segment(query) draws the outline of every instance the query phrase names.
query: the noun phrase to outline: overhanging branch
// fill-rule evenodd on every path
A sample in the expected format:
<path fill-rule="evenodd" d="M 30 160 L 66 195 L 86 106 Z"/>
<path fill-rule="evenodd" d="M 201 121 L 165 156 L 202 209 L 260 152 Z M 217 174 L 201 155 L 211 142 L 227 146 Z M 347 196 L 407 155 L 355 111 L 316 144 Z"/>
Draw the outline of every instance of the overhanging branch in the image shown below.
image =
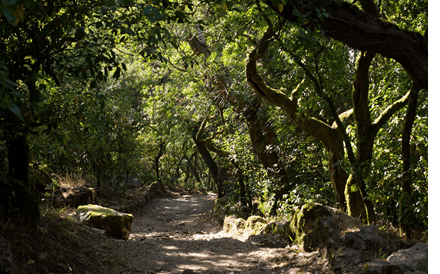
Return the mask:
<path fill-rule="evenodd" d="M 380 19 L 374 18 L 367 13 L 358 9 L 353 4 L 338 0 L 311 0 L 307 1 L 293 0 L 286 4 L 280 14 L 278 7 L 273 5 L 271 0 L 266 0 L 265 3 L 281 16 L 291 22 L 296 23 L 298 18 L 293 12 L 296 8 L 302 15 L 308 12 L 316 13 L 316 9 L 324 9 L 329 16 L 319 23 L 326 36 L 342 42 L 350 47 L 364 51 L 369 51 L 376 52 L 386 57 L 394 59 L 402 65 L 412 79 L 422 88 L 428 90 L 428 57 L 427 40 L 420 33 L 404 30 L 395 25 Z"/>

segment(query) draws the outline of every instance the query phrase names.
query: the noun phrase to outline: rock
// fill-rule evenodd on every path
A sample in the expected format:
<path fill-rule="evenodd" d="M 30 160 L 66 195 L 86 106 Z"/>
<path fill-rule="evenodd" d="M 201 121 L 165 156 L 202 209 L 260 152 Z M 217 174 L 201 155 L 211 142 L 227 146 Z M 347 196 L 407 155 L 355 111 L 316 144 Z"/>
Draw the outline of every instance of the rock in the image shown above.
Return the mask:
<path fill-rule="evenodd" d="M 300 209 L 293 209 L 289 229 L 290 233 L 294 236 L 294 242 L 302 247 L 305 252 L 314 252 L 318 250 L 321 257 L 328 261 L 334 273 L 358 273 L 381 274 L 423 274 L 427 273 L 428 253 L 427 244 L 420 243 L 408 249 L 401 249 L 409 246 L 394 234 L 388 234 L 380 230 L 375 225 L 363 226 L 361 222 L 334 208 L 315 203 L 305 205 Z M 274 232 L 276 226 L 275 222 L 271 222 L 265 226 L 265 232 Z M 377 259 L 390 255 L 386 261 Z"/>
<path fill-rule="evenodd" d="M 232 215 L 227 217 L 224 220 L 223 227 L 225 231 L 230 232 L 234 232 L 245 228 L 245 223 L 244 219 L 236 217 L 237 216 Z"/>
<path fill-rule="evenodd" d="M 332 213 L 329 207 L 316 203 L 314 204 L 305 204 L 299 211 L 298 209 L 293 212 L 293 217 L 290 223 L 290 228 L 292 235 L 295 235 L 295 241 L 301 245 L 307 253 L 308 252 L 315 251 L 321 244 L 326 245 L 327 240 L 322 238 L 326 236 L 321 233 L 327 234 L 326 229 L 321 228 L 320 225 L 332 225 L 331 231 L 331 235 L 334 236 L 334 230 L 337 229 L 335 223 L 328 220 L 324 222 L 319 221 L 323 218 L 327 219 L 332 217 Z M 333 239 L 336 243 L 339 240 Z M 338 230 L 336 234 L 339 234 Z"/>
<path fill-rule="evenodd" d="M 374 260 L 376 261 L 369 262 L 364 265 L 364 267 L 363 267 L 366 274 L 382 274 L 382 272 L 383 268 L 389 265 L 389 263 L 385 261 L 381 260 Z"/>
<path fill-rule="evenodd" d="M 123 239 L 128 240 L 131 230 L 131 225 L 133 221 L 133 215 L 119 212 L 112 209 L 94 205 L 86 205 L 78 207 L 77 214 L 79 221 L 86 222 L 92 226 L 92 227 L 106 230 L 108 235 L 114 238 L 119 239 Z"/>
<path fill-rule="evenodd" d="M 271 234 L 281 234 L 291 238 L 294 236 L 290 234 L 289 235 L 290 229 L 289 230 L 290 222 L 290 221 L 283 219 L 284 220 L 273 221 L 269 222 L 264 228 L 264 233 Z"/>
<path fill-rule="evenodd" d="M 365 260 L 362 254 L 357 250 L 347 247 L 341 246 L 336 252 L 330 262 L 332 269 L 335 273 L 362 273 L 363 271 L 361 265 Z"/>
<path fill-rule="evenodd" d="M 363 266 L 364 272 L 364 273 L 369 274 L 389 274 L 387 273 L 394 274 L 423 274 L 418 272 L 414 272 L 410 270 L 404 265 L 395 264 L 391 264 L 386 261 L 382 260 L 376 260 L 372 262 L 368 262 Z M 425 273 L 427 272 L 422 272 Z"/>
<path fill-rule="evenodd" d="M 0 235 L 0 273 L 5 274 L 11 274 L 16 273 L 15 270 L 15 266 L 13 258 L 11 249 L 11 245 L 9 241 Z"/>
<path fill-rule="evenodd" d="M 345 231 L 353 229 L 360 229 L 365 226 L 362 222 L 355 218 L 346 214 L 346 213 L 336 208 L 326 206 L 327 210 L 330 211 L 331 216 L 335 223 L 338 227 L 340 231 Z"/>
<path fill-rule="evenodd" d="M 154 197 L 165 197 L 167 196 L 167 192 L 162 183 L 160 182 L 153 182 L 149 187 L 145 195 L 145 199 L 146 203 L 150 202 Z"/>
<path fill-rule="evenodd" d="M 384 254 L 388 252 L 393 252 L 389 249 L 390 247 L 390 242 L 381 235 L 381 231 L 374 225 L 370 225 L 360 229 L 360 231 L 356 232 L 348 232 L 343 235 L 342 238 L 345 246 L 355 249 L 361 252 L 368 253 L 380 253 Z"/>
<path fill-rule="evenodd" d="M 262 233 L 263 232 L 266 225 L 266 221 L 261 216 L 257 216 L 253 215 L 255 216 L 250 216 L 245 222 L 245 229 L 249 231 L 251 235 L 257 235 Z"/>
<path fill-rule="evenodd" d="M 48 173 L 40 170 L 32 169 L 31 169 L 29 174 L 29 178 L 31 182 L 33 182 L 37 189 L 39 193 L 43 193 L 46 192 L 47 188 L 52 184 L 52 179 Z"/>
<path fill-rule="evenodd" d="M 419 270 L 422 271 L 427 271 L 428 267 L 428 243 L 417 243 L 412 247 L 408 249 L 400 250 L 391 254 L 387 259 L 388 262 L 392 264 L 399 264 L 404 265 L 413 271 Z"/>
<path fill-rule="evenodd" d="M 194 274 L 197 273 L 192 270 L 186 269 L 185 269 L 181 274 Z"/>
<path fill-rule="evenodd" d="M 85 186 L 80 186 L 78 187 L 66 187 L 60 188 L 55 191 L 53 199 L 53 203 L 52 203 L 54 207 L 60 207 L 67 206 L 76 207 L 89 204 L 96 202 L 96 192 L 94 188 L 90 188 Z"/>
<path fill-rule="evenodd" d="M 338 228 L 331 217 L 323 218 L 318 220 L 316 234 L 318 238 L 319 244 L 318 243 L 319 251 L 320 255 L 324 258 L 331 260 L 337 250 L 340 246 L 342 242 L 341 238 L 339 234 L 340 232 Z"/>

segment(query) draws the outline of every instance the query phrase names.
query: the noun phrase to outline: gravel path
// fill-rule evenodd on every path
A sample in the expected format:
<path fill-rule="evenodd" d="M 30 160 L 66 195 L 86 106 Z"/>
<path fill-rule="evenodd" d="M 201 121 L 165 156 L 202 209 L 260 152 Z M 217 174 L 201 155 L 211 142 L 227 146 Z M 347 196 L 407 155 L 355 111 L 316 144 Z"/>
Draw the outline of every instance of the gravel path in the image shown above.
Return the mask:
<path fill-rule="evenodd" d="M 126 273 L 326 273 L 324 266 L 318 262 L 315 256 L 311 259 L 305 257 L 294 247 L 288 246 L 288 242 L 277 239 L 272 235 L 251 236 L 243 234 L 232 235 L 223 231 L 221 227 L 206 220 L 206 215 L 212 208 L 216 196 L 211 195 L 184 195 L 177 199 L 165 198 L 156 198 L 144 209 L 143 213 L 136 215 L 132 227 L 132 231 L 128 241 L 120 241 L 119 245 L 126 258 L 127 268 Z M 299 267 L 308 267 L 308 271 L 302 271 Z"/>

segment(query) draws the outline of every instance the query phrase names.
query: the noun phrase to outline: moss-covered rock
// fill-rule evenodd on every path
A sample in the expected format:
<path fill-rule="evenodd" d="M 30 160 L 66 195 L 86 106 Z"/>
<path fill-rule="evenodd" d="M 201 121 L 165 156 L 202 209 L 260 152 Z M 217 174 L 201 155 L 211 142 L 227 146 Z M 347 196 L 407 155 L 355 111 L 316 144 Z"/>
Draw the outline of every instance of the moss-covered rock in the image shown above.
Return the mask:
<path fill-rule="evenodd" d="M 225 231 L 230 232 L 234 232 L 239 231 L 245 228 L 245 220 L 237 217 L 233 215 L 225 218 L 224 221 L 223 227 Z"/>
<path fill-rule="evenodd" d="M 84 221 L 91 225 L 93 227 L 106 230 L 108 235 L 117 239 L 123 239 L 128 240 L 131 230 L 131 225 L 133 221 L 133 214 L 122 213 L 109 208 L 102 207 L 97 205 L 90 205 L 79 206 L 77 212 L 79 220 Z"/>
<path fill-rule="evenodd" d="M 276 221 L 272 221 L 268 222 L 264 228 L 264 233 L 269 234 L 280 234 L 285 236 L 290 239 L 293 239 L 294 237 L 290 231 L 290 221 L 286 220 L 280 220 Z"/>
<path fill-rule="evenodd" d="M 305 251 L 310 252 L 320 248 L 323 254 L 322 255 L 326 257 L 332 257 L 333 250 L 340 246 L 341 240 L 339 235 L 340 231 L 333 218 L 334 214 L 331 208 L 318 203 L 310 203 L 305 205 L 300 209 L 293 210 L 292 215 L 292 219 L 290 223 L 290 233 L 294 236 L 294 240 L 298 245 L 302 246 Z"/>

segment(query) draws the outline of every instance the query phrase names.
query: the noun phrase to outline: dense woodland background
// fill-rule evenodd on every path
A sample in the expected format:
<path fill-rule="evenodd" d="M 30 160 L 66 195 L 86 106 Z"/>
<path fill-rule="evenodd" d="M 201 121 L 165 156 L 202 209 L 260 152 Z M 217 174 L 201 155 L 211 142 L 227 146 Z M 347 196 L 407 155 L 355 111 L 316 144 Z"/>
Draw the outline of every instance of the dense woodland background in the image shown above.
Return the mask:
<path fill-rule="evenodd" d="M 59 176 L 80 177 L 104 192 L 103 183 L 117 176 L 135 176 L 147 184 L 157 180 L 169 185 L 215 191 L 230 214 L 286 215 L 294 207 L 311 201 L 337 207 L 367 222 L 400 227 L 402 234 L 411 237 L 412 232 L 428 230 L 428 119 L 427 50 L 428 1 L 338 1 L 322 0 L 306 1 L 270 0 L 266 1 L 106 0 L 56 0 L 52 1 L 2 0 L 0 4 L 0 206 L 2 219 L 37 223 L 40 203 L 50 196 Z M 38 177 L 41 173 L 52 174 L 52 185 L 38 188 Z"/>

